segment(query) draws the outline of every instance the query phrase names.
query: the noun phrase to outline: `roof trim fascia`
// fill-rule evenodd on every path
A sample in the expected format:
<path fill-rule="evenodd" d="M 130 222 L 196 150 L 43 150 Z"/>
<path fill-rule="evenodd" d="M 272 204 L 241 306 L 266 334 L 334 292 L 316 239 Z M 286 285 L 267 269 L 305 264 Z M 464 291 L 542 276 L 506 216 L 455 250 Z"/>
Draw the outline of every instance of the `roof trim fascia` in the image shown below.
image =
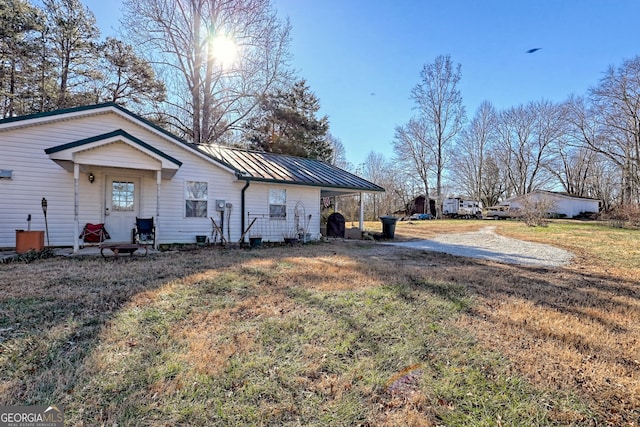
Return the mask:
<path fill-rule="evenodd" d="M 342 186 L 333 184 L 325 183 L 315 183 L 295 181 L 289 181 L 274 179 L 263 178 L 247 176 L 238 173 L 238 179 L 246 181 L 268 183 L 275 183 L 285 185 L 297 185 L 302 186 L 326 188 L 347 190 L 351 190 L 361 192 L 386 192 L 382 187 L 376 186 L 377 188 L 354 187 L 350 186 Z"/>
<path fill-rule="evenodd" d="M 36 124 L 39 122 L 45 122 L 49 119 L 53 120 L 57 117 L 67 116 L 71 118 L 92 113 L 100 113 L 101 109 L 105 112 L 109 111 L 113 111 L 127 117 L 133 121 L 164 138 L 170 140 L 188 150 L 192 153 L 217 165 L 236 175 L 239 171 L 225 162 L 198 149 L 196 145 L 188 142 L 165 129 L 117 104 L 112 102 L 75 107 L 38 113 L 22 116 L 8 118 L 0 120 L 0 132 L 4 128 L 9 128 L 21 125 L 27 126 Z"/>
<path fill-rule="evenodd" d="M 179 167 L 182 166 L 182 162 L 156 148 L 141 140 L 133 136 L 121 129 L 115 131 L 68 143 L 45 149 L 45 154 L 51 154 L 70 149 L 79 147 L 101 141 L 120 137 L 125 138 L 133 143 L 138 145 L 147 150 L 173 163 Z"/>

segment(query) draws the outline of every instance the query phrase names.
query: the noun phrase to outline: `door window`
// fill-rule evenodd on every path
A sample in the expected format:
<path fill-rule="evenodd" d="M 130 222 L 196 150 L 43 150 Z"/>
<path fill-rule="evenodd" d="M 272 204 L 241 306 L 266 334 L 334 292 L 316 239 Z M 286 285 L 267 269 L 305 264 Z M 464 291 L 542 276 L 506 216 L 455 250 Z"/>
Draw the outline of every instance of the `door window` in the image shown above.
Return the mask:
<path fill-rule="evenodd" d="M 134 211 L 134 204 L 135 186 L 133 182 L 119 181 L 112 181 L 112 193 L 111 210 L 118 212 L 130 212 Z"/>

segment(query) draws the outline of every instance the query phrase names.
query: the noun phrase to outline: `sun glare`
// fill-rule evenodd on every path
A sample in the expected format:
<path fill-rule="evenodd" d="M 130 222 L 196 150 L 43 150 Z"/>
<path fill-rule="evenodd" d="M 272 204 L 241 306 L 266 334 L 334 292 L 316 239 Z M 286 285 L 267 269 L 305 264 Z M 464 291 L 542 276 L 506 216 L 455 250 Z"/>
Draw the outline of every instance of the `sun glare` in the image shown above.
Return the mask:
<path fill-rule="evenodd" d="M 218 61 L 223 68 L 227 69 L 233 66 L 237 58 L 238 51 L 235 42 L 231 37 L 224 35 L 217 35 L 211 41 L 211 53 L 214 59 Z"/>

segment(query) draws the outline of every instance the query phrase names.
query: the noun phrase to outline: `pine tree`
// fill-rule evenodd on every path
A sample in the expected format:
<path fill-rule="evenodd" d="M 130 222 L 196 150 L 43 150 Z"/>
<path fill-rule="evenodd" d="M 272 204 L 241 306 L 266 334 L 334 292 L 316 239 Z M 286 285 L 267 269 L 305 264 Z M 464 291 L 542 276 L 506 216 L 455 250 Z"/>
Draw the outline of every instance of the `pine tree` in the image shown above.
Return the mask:
<path fill-rule="evenodd" d="M 94 14 L 78 0 L 44 0 L 45 9 L 49 22 L 48 32 L 52 55 L 57 69 L 58 92 L 56 103 L 56 108 L 66 108 L 71 106 L 87 104 L 95 102 L 95 96 L 90 89 L 91 83 L 101 77 L 97 67 L 98 55 L 98 39 L 100 34 Z"/>
<path fill-rule="evenodd" d="M 24 0 L 0 0 L 0 49 L 0 93 L 1 117 L 7 117 L 14 116 L 33 112 L 34 97 L 37 92 L 37 61 L 34 54 L 37 50 L 37 39 L 42 30 L 42 16 L 37 9 Z"/>
<path fill-rule="evenodd" d="M 248 131 L 248 138 L 251 148 L 264 151 L 322 160 L 328 160 L 332 157 L 333 151 L 328 133 L 329 125 L 327 116 L 317 117 L 320 106 L 318 98 L 310 90 L 305 80 L 299 80 L 289 91 L 279 90 L 274 94 L 264 97 L 260 104 L 260 114 L 248 123 L 247 127 Z"/>

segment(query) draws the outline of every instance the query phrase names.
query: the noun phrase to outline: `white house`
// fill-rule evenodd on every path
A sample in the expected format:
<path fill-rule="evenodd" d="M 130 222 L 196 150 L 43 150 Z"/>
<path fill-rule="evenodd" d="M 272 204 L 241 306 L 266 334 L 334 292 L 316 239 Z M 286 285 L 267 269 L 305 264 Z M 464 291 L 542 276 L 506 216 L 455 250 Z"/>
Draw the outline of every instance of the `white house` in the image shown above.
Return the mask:
<path fill-rule="evenodd" d="M 600 210 L 600 201 L 595 199 L 574 196 L 563 193 L 554 192 L 537 190 L 525 195 L 512 198 L 500 204 L 510 206 L 510 210 L 522 209 L 532 204 L 530 203 L 542 202 L 549 207 L 547 213 L 563 215 L 569 218 L 573 218 L 585 213 L 598 213 Z"/>
<path fill-rule="evenodd" d="M 0 120 L 0 247 L 15 247 L 16 229 L 27 229 L 27 216 L 31 215 L 31 230 L 48 230 L 48 244 L 52 246 L 72 246 L 76 251 L 82 243 L 78 236 L 86 223 L 104 223 L 112 242 L 130 242 L 135 217 L 153 217 L 156 225 L 156 244 L 196 242 L 196 235 L 211 236 L 214 220 L 228 241 L 238 241 L 251 224 L 251 228 L 244 238 L 258 233 L 267 241 L 282 241 L 285 234 L 303 229 L 313 235 L 318 235 L 320 228 L 320 199 L 334 195 L 384 191 L 382 188 L 352 174 L 321 161 L 214 146 L 201 147 L 189 143 L 112 102 Z M 42 198 L 47 200 L 46 218 L 41 206 Z"/>

